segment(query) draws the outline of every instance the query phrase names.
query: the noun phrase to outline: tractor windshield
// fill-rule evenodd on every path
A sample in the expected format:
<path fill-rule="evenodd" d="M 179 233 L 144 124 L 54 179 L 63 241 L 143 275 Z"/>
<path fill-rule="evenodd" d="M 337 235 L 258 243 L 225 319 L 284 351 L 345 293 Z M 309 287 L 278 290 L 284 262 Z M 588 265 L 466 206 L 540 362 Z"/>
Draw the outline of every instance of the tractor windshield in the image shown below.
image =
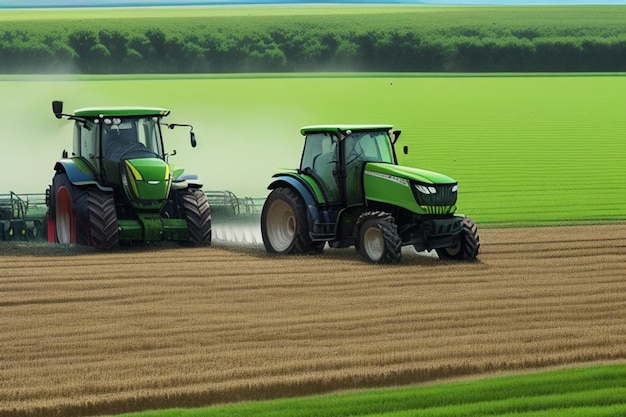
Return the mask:
<path fill-rule="evenodd" d="M 132 118 L 107 118 L 103 119 L 102 132 L 102 151 L 104 158 L 113 161 L 118 161 L 124 158 L 137 158 L 156 157 L 163 158 L 163 152 L 161 134 L 158 117 L 134 117 Z"/>
<path fill-rule="evenodd" d="M 392 148 L 387 131 L 374 131 L 362 132 L 357 131 L 350 134 L 344 140 L 345 146 L 346 166 L 356 162 L 379 162 L 394 163 L 394 157 Z"/>

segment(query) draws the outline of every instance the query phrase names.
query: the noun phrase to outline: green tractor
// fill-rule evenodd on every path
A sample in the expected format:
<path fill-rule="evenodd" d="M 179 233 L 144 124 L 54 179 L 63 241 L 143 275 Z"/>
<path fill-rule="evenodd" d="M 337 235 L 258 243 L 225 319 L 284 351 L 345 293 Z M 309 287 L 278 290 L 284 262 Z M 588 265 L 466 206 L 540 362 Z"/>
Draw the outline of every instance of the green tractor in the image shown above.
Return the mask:
<path fill-rule="evenodd" d="M 162 139 L 162 127 L 173 128 L 183 126 L 190 128 L 191 146 L 197 146 L 193 126 L 184 124 L 166 124 L 161 120 L 171 112 L 163 108 L 132 107 L 82 108 L 71 114 L 63 114 L 63 103 L 55 100 L 52 105 L 54 115 L 59 119 L 66 117 L 74 122 L 73 151 L 70 157 L 65 150 L 62 159 L 55 164 L 55 173 L 47 193 L 47 229 L 49 242 L 83 244 L 107 250 L 115 247 L 120 243 L 147 242 L 170 240 L 189 245 L 209 245 L 211 241 L 211 211 L 208 201 L 196 176 L 183 174 L 183 169 L 171 169 Z"/>
<path fill-rule="evenodd" d="M 263 207 L 261 217 L 261 229 L 264 246 L 269 253 L 285 253 L 296 254 L 322 251 L 326 243 L 335 248 L 354 246 L 366 261 L 374 263 L 400 263 L 402 255 L 401 247 L 411 245 L 418 251 L 435 250 L 440 258 L 470 261 L 477 259 L 480 244 L 477 226 L 469 217 L 455 214 L 458 182 L 444 174 L 398 165 L 394 146 L 401 132 L 393 131 L 391 125 L 320 125 L 304 127 L 300 132 L 306 137 L 299 169 L 283 170 L 273 176 L 274 180 L 268 187 L 271 191 Z"/>

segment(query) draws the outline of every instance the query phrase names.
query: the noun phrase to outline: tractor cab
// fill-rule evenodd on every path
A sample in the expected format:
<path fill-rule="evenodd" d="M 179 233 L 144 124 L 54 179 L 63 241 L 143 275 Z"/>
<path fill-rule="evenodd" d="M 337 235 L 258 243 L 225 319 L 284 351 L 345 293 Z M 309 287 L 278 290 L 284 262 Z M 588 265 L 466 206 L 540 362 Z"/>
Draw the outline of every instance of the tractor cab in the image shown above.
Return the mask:
<path fill-rule="evenodd" d="M 300 171 L 310 175 L 317 181 L 325 197 L 327 203 L 347 205 L 360 204 L 364 203 L 363 175 L 366 163 L 373 162 L 396 164 L 396 158 L 392 141 L 400 135 L 399 131 L 391 133 L 391 126 L 385 125 L 357 125 L 353 126 L 310 126 L 302 128 L 301 132 L 305 137 L 305 143 L 300 166 Z"/>
<path fill-rule="evenodd" d="M 164 159 L 163 144 L 159 127 L 158 118 L 152 117 L 124 118 L 115 117 L 103 119 L 104 124 L 100 124 L 100 138 L 102 158 L 107 161 L 118 162 L 123 159 L 144 158 L 156 158 Z"/>
<path fill-rule="evenodd" d="M 108 117 L 96 120 L 96 129 L 99 134 L 95 141 L 96 153 L 100 157 L 94 157 L 93 162 L 95 166 L 100 168 L 102 183 L 115 187 L 126 183 L 120 179 L 125 173 L 125 168 L 137 166 L 139 162 L 143 166 L 149 159 L 153 161 L 149 164 L 160 170 L 168 170 L 163 149 L 163 144 L 160 127 L 160 117 L 152 116 L 120 117 Z M 162 180 L 164 174 L 160 174 Z"/>

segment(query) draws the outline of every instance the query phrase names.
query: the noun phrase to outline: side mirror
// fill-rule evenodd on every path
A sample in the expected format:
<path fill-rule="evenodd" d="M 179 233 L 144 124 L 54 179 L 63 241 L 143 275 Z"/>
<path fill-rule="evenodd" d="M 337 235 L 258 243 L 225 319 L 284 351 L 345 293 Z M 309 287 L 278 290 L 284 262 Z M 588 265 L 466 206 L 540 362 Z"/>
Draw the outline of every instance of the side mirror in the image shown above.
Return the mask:
<path fill-rule="evenodd" d="M 63 101 L 58 101 L 54 100 L 56 101 L 52 101 L 52 109 L 54 114 L 57 119 L 61 119 L 62 118 L 63 108 Z"/>
<path fill-rule="evenodd" d="M 403 153 L 406 155 L 408 155 L 409 149 L 408 145 L 404 145 L 403 148 Z"/>
<path fill-rule="evenodd" d="M 190 127 L 190 136 L 191 146 L 196 148 L 197 142 L 195 137 L 195 133 L 193 131 L 193 126 L 189 124 L 183 124 L 174 123 L 170 124 L 166 124 L 169 129 L 173 129 L 178 126 Z"/>

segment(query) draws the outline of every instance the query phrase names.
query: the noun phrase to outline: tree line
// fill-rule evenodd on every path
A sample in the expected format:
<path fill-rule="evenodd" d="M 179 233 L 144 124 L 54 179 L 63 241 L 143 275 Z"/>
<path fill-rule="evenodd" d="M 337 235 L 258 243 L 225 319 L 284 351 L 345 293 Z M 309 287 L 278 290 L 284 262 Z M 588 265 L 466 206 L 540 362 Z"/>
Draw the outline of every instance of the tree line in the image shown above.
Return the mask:
<path fill-rule="evenodd" d="M 600 25 L 569 25 L 558 30 L 546 24 L 507 25 L 503 24 L 448 23 L 444 25 L 424 25 L 398 24 L 379 18 L 366 22 L 345 17 L 341 20 L 302 18 L 298 19 L 271 19 L 266 22 L 247 25 L 245 21 L 212 23 L 212 21 L 190 25 L 188 20 L 143 22 L 137 25 L 106 22 L 72 25 L 52 24 L 28 25 L 0 28 L 0 73 L 80 73 L 87 74 L 130 73 L 203 73 L 345 71 L 378 72 L 626 72 L 626 34 Z"/>

